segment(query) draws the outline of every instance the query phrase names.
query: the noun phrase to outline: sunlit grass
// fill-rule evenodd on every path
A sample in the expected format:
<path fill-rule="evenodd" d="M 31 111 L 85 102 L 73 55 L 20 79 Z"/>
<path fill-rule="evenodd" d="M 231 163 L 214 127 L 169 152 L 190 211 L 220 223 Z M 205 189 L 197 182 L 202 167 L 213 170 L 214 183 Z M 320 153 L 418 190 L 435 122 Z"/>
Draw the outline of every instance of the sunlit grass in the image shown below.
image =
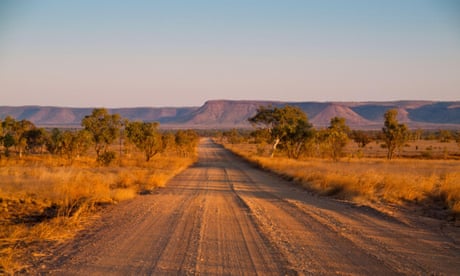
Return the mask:
<path fill-rule="evenodd" d="M 432 160 L 408 159 L 398 159 L 389 161 L 381 158 L 345 158 L 338 162 L 327 159 L 320 159 L 310 158 L 300 161 L 281 157 L 275 158 L 263 157 L 256 155 L 256 147 L 251 145 L 237 146 L 228 146 L 231 150 L 263 168 L 273 171 L 278 174 L 301 183 L 304 187 L 320 194 L 361 202 L 384 202 L 402 205 L 412 203 L 428 207 L 433 206 L 446 209 L 456 216 L 460 216 L 460 161 L 454 160 Z"/>
<path fill-rule="evenodd" d="M 99 206 L 106 204 L 115 204 L 121 201 L 131 199 L 141 193 L 146 193 L 158 187 L 163 187 L 169 179 L 193 163 L 196 157 L 182 157 L 162 155 L 157 155 L 149 163 L 136 156 L 125 157 L 119 162 L 107 167 L 103 167 L 96 164 L 93 158 L 79 158 L 70 163 L 64 159 L 52 156 L 33 156 L 20 159 L 14 158 L 0 158 L 0 274 L 12 274 L 19 271 L 25 267 L 25 254 L 31 253 L 27 251 L 28 245 L 43 241 L 60 242 L 73 237 L 77 231 L 90 222 Z"/>

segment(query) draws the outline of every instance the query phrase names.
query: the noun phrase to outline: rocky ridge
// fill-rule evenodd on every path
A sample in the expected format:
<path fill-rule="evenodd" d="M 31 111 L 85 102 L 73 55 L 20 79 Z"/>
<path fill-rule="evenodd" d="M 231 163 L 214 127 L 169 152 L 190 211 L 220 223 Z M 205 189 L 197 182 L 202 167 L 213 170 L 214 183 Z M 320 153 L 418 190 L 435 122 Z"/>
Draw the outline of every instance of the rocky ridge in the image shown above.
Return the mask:
<path fill-rule="evenodd" d="M 412 128 L 424 128 L 437 129 L 441 128 L 460 129 L 460 101 L 447 102 L 427 101 L 360 102 L 288 102 L 212 100 L 206 102 L 200 107 L 145 107 L 108 109 L 113 113 L 119 113 L 122 117 L 132 120 L 157 121 L 165 128 L 187 128 L 206 129 L 251 128 L 247 119 L 255 114 L 259 106 L 272 106 L 281 107 L 288 104 L 300 107 L 308 116 L 312 124 L 317 127 L 324 127 L 328 125 L 331 118 L 336 116 L 345 118 L 348 125 L 356 129 L 377 129 L 381 128 L 385 111 L 393 108 L 398 110 L 400 121 L 405 123 Z M 4 118 L 8 115 L 12 116 L 19 120 L 26 119 L 39 126 L 46 127 L 79 127 L 82 118 L 91 113 L 92 108 L 50 107 L 42 106 L 0 106 L 0 118 Z"/>

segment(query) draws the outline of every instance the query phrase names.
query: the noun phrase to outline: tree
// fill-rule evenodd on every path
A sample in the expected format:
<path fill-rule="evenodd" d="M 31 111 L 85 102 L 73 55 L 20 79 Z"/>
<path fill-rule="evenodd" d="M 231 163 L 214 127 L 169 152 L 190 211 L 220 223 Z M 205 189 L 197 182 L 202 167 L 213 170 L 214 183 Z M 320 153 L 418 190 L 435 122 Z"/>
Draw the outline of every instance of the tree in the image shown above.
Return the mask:
<path fill-rule="evenodd" d="M 397 115 L 398 113 L 396 109 L 391 109 L 384 113 L 384 126 L 382 129 L 384 142 L 387 149 L 387 159 L 392 160 L 393 156 L 396 149 L 400 149 L 405 143 L 407 141 L 409 132 L 407 126 L 404 124 L 400 124 L 397 119 Z"/>
<path fill-rule="evenodd" d="M 345 119 L 340 117 L 333 117 L 330 122 L 330 126 L 328 128 L 326 132 L 326 141 L 328 145 L 332 159 L 336 161 L 343 156 L 343 150 L 347 143 L 349 138 L 348 134 L 350 130 L 346 123 Z"/>
<path fill-rule="evenodd" d="M 10 148 L 15 145 L 15 140 L 13 136 L 9 133 L 7 133 L 3 138 L 3 144 L 5 148 L 5 156 L 8 157 L 10 156 Z"/>
<path fill-rule="evenodd" d="M 291 131 L 281 146 L 285 148 L 288 156 L 288 158 L 293 158 L 298 159 L 305 151 L 308 145 L 308 141 L 314 137 L 314 131 L 311 124 L 308 123 L 308 120 L 302 120 L 297 121 L 295 129 L 294 128 L 292 133 Z"/>
<path fill-rule="evenodd" d="M 169 152 L 177 150 L 176 149 L 176 139 L 174 133 L 170 132 L 165 132 L 167 133 L 163 133 L 162 137 L 162 141 L 163 149 L 165 152 Z"/>
<path fill-rule="evenodd" d="M 423 134 L 423 130 L 422 129 L 419 129 L 412 131 L 410 135 L 410 137 L 413 141 L 417 141 L 422 139 Z"/>
<path fill-rule="evenodd" d="M 278 113 L 276 108 L 260 106 L 257 110 L 257 112 L 254 116 L 249 118 L 248 120 L 254 127 L 265 130 L 269 133 L 269 139 L 272 141 L 268 141 L 272 144 L 272 150 L 271 157 L 273 157 L 277 148 L 278 144 L 280 143 L 281 137 L 279 137 L 278 132 L 274 130 L 279 124 L 276 117 L 275 113 Z"/>
<path fill-rule="evenodd" d="M 312 152 L 312 156 L 320 157 L 321 158 L 325 158 L 329 156 L 331 151 L 330 146 L 328 142 L 328 129 L 321 129 L 317 131 L 316 130 L 313 141 L 314 149 Z"/>
<path fill-rule="evenodd" d="M 45 129 L 41 128 L 34 128 L 30 130 L 29 130 L 24 133 L 25 139 L 26 137 L 27 150 L 31 152 L 38 153 L 36 152 L 43 153 L 45 146 L 46 145 L 49 138 L 49 134 Z"/>
<path fill-rule="evenodd" d="M 175 142 L 180 155 L 183 156 L 187 156 L 193 153 L 195 150 L 198 144 L 199 140 L 199 136 L 195 131 L 191 130 L 180 130 L 176 132 L 175 138 Z"/>
<path fill-rule="evenodd" d="M 305 140 L 312 136 L 312 132 L 311 131 L 312 127 L 308 120 L 307 115 L 298 107 L 297 107 L 287 105 L 282 108 L 272 107 L 260 107 L 254 116 L 248 119 L 253 126 L 267 130 L 270 136 L 270 142 L 272 145 L 272 149 L 271 158 L 275 155 L 278 145 L 282 144 L 287 151 L 289 157 L 298 157 L 304 144 Z"/>
<path fill-rule="evenodd" d="M 224 137 L 226 137 L 227 141 L 232 144 L 236 144 L 241 143 L 244 139 L 241 134 L 237 129 L 234 128 L 228 131 L 225 131 L 223 134 Z"/>
<path fill-rule="evenodd" d="M 250 137 L 253 139 L 254 143 L 259 144 L 265 143 L 270 140 L 271 134 L 270 136 L 270 132 L 266 129 L 256 129 L 250 133 Z"/>
<path fill-rule="evenodd" d="M 365 131 L 359 130 L 353 130 L 351 134 L 351 138 L 352 138 L 354 142 L 356 142 L 359 148 L 363 148 L 372 141 L 372 139 L 369 134 L 368 135 Z"/>
<path fill-rule="evenodd" d="M 453 133 L 449 130 L 439 130 L 438 137 L 439 141 L 443 143 L 447 143 L 450 142 L 451 138 L 452 140 L 454 136 Z"/>
<path fill-rule="evenodd" d="M 21 157 L 27 146 L 26 132 L 35 128 L 34 124 L 29 121 L 25 120 L 17 121 L 12 116 L 7 116 L 2 123 L 2 127 L 4 134 L 3 140 L 3 144 L 5 148 L 5 154 L 9 156 L 9 148 L 14 146 L 17 152 L 20 158 Z"/>
<path fill-rule="evenodd" d="M 91 141 L 92 137 L 90 133 L 86 130 L 81 130 L 77 131 L 63 131 L 60 137 L 59 148 L 59 152 L 64 155 L 65 155 L 68 160 L 72 160 L 77 157 L 84 154 L 89 148 L 91 145 Z"/>
<path fill-rule="evenodd" d="M 2 139 L 3 145 L 5 149 L 5 156 L 9 157 L 10 153 L 10 148 L 15 145 L 15 139 L 13 135 L 14 130 L 16 122 L 16 120 L 10 116 L 8 116 L 1 122 L 2 128 L 2 133 L 3 131 Z"/>
<path fill-rule="evenodd" d="M 150 161 L 150 159 L 158 153 L 162 151 L 163 148 L 162 143 L 162 136 L 157 129 L 160 123 L 154 122 L 129 122 L 126 127 L 126 131 L 128 139 L 140 150 L 144 152 L 146 161 Z"/>
<path fill-rule="evenodd" d="M 98 160 L 102 154 L 107 154 L 109 145 L 113 143 L 117 138 L 119 134 L 122 123 L 121 118 L 119 114 L 109 114 L 106 108 L 98 108 L 93 110 L 91 115 L 85 116 L 82 121 L 82 126 L 91 134 L 95 149 Z"/>
<path fill-rule="evenodd" d="M 69 130 L 63 131 L 56 128 L 51 131 L 50 137 L 47 142 L 47 147 L 49 152 L 53 154 L 57 154 L 65 156 L 68 160 L 72 161 L 73 159 L 86 153 L 91 145 L 92 141 L 92 136 L 88 131 L 84 129 L 76 131 Z"/>
<path fill-rule="evenodd" d="M 73 148 L 74 157 L 78 157 L 85 154 L 88 150 L 90 147 L 92 143 L 92 138 L 91 133 L 90 133 L 86 130 L 82 129 L 74 133 L 73 145 L 74 149 Z"/>
<path fill-rule="evenodd" d="M 54 128 L 51 130 L 50 137 L 47 141 L 47 146 L 46 144 L 48 151 L 52 154 L 62 154 L 61 149 L 62 149 L 61 145 L 62 141 L 62 136 L 63 134 L 61 130 L 57 128 Z"/>
<path fill-rule="evenodd" d="M 16 142 L 15 146 L 17 151 L 19 155 L 19 157 L 22 157 L 23 152 L 26 150 L 27 146 L 27 133 L 32 130 L 36 128 L 34 124 L 31 122 L 27 120 L 21 120 L 16 123 L 15 134 Z"/>

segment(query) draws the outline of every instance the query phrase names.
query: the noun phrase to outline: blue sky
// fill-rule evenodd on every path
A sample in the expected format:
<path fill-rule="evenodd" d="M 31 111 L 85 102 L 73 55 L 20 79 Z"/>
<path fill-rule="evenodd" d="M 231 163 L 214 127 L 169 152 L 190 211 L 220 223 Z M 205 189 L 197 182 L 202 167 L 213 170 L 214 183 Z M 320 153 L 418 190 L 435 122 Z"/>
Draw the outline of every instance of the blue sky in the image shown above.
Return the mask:
<path fill-rule="evenodd" d="M 248 0 L 146 1 L 34 0 L 28 1 L 0 0 L 0 105 L 51 105 L 85 107 L 178 106 L 196 106 L 212 99 L 305 101 L 346 101 L 421 100 L 460 100 L 460 0 L 325 0 L 309 1 L 305 0 L 265 1 Z"/>

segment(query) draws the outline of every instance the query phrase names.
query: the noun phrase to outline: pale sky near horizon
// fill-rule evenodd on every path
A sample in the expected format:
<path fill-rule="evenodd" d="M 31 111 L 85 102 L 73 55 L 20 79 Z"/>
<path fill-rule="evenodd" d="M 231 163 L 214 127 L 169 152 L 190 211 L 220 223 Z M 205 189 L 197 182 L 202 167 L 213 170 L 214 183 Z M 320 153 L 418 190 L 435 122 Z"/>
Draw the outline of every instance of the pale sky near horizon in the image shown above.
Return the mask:
<path fill-rule="evenodd" d="M 460 100 L 460 0 L 283 0 L 194 0 L 129 1 L 105 0 L 45 0 L 37 1 L 0 0 L 0 105 L 36 105 L 81 107 L 198 106 L 211 99 L 309 101 Z"/>

